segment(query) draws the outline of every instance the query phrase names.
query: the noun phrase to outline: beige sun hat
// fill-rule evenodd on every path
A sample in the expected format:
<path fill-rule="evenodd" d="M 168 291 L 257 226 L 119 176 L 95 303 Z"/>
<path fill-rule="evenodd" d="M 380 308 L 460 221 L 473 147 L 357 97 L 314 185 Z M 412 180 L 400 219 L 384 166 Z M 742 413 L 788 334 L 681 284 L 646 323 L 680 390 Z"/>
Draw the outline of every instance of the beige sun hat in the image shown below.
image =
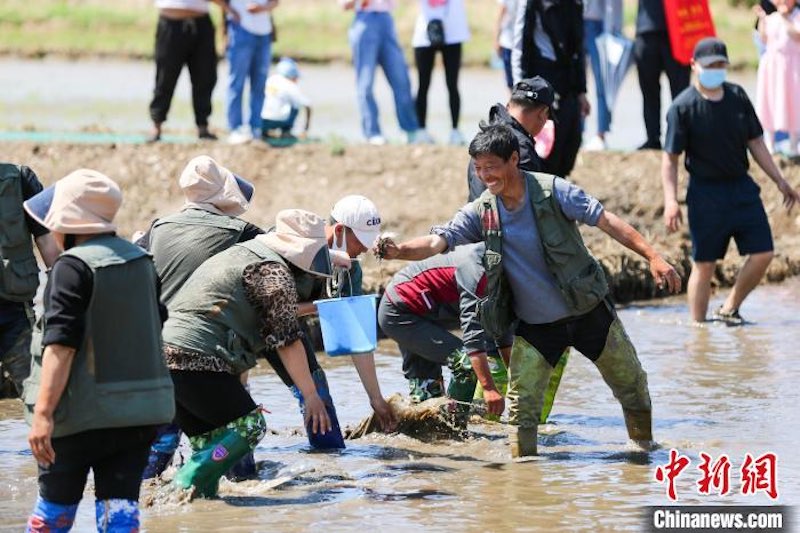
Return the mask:
<path fill-rule="evenodd" d="M 64 234 L 74 234 L 79 235 L 115 232 L 117 227 L 113 222 L 123 199 L 120 188 L 112 179 L 97 171 L 89 169 L 78 169 L 59 180 L 54 184 L 24 202 L 24 207 L 28 214 L 47 229 Z"/>
<path fill-rule="evenodd" d="M 276 253 L 304 271 L 320 276 L 331 277 L 332 270 L 325 232 L 325 221 L 315 214 L 301 209 L 287 209 L 279 212 L 276 217 L 276 224 L 274 230 L 256 237 Z"/>
<path fill-rule="evenodd" d="M 254 192 L 254 188 L 252 184 L 216 162 L 213 158 L 203 155 L 194 158 L 186 165 L 180 177 L 179 182 L 186 198 L 183 208 L 197 208 L 224 215 L 236 217 L 244 213 L 248 208 Z"/>

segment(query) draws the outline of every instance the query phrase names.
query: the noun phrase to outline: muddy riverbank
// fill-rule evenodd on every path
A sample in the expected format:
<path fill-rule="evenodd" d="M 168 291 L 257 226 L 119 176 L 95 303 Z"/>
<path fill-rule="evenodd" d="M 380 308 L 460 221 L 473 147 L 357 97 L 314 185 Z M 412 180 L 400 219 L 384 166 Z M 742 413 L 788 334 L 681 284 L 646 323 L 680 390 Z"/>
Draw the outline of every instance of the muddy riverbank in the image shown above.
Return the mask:
<path fill-rule="evenodd" d="M 137 229 L 146 229 L 153 219 L 178 209 L 183 201 L 176 180 L 188 159 L 205 152 L 256 184 L 255 204 L 244 218 L 262 226 L 269 226 L 280 209 L 299 206 L 325 215 L 340 196 L 353 193 L 365 194 L 379 205 L 386 229 L 405 237 L 426 233 L 432 224 L 446 221 L 466 200 L 465 168 L 469 157 L 463 148 L 432 146 L 350 146 L 325 144 L 296 146 L 289 149 L 274 149 L 260 143 L 243 146 L 229 146 L 221 143 L 140 145 L 90 145 L 2 143 L 3 159 L 30 165 L 47 184 L 80 166 L 88 166 L 106 173 L 121 184 L 126 198 L 118 218 L 121 234 L 130 235 Z M 687 227 L 676 235 L 667 235 L 663 226 L 659 152 L 581 153 L 572 179 L 601 200 L 609 211 L 617 213 L 637 227 L 687 277 L 691 250 Z M 583 228 L 588 246 L 607 270 L 615 299 L 621 302 L 658 296 L 644 261 L 594 228 Z M 754 171 L 771 224 L 776 244 L 776 257 L 767 274 L 769 281 L 779 281 L 800 271 L 800 209 L 788 215 L 782 207 L 780 193 L 762 172 Z M 403 263 L 378 263 L 371 258 L 364 260 L 366 286 L 377 291 Z M 718 269 L 714 284 L 722 287 L 731 285 L 741 260 L 733 249 Z M 796 186 L 800 186 L 800 166 L 780 162 L 786 177 Z M 685 191 L 686 177 L 682 175 L 681 199 Z"/>

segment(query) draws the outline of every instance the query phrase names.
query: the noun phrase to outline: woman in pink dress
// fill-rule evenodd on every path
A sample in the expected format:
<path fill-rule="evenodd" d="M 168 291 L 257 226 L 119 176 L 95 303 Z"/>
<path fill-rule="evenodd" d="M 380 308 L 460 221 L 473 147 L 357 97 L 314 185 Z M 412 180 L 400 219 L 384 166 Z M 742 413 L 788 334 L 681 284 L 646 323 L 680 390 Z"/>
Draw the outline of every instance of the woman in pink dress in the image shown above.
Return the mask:
<path fill-rule="evenodd" d="M 800 69 L 800 9 L 796 9 L 796 0 L 772 0 L 778 10 L 770 15 L 760 14 L 759 29 L 762 39 L 766 45 L 766 50 L 759 63 L 757 86 L 756 110 L 766 132 L 766 142 L 772 151 L 774 145 L 774 135 L 776 131 L 787 131 L 790 136 L 790 144 L 789 155 L 796 155 L 800 128 Z"/>

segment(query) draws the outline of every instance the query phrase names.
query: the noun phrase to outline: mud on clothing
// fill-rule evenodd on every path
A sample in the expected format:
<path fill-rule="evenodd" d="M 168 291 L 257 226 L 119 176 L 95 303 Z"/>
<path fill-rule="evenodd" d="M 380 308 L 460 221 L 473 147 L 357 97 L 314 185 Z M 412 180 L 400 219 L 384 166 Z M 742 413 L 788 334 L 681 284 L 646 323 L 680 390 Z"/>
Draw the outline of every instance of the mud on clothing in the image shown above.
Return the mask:
<path fill-rule="evenodd" d="M 715 102 L 704 98 L 695 87 L 688 87 L 672 104 L 667 114 L 667 131 L 665 151 L 671 154 L 686 152 L 685 165 L 690 177 L 686 199 L 688 210 L 689 227 L 693 245 L 693 258 L 697 261 L 709 262 L 723 258 L 732 237 L 735 241 L 741 255 L 773 251 L 773 243 L 768 220 L 759 195 L 760 189 L 749 174 L 748 142 L 763 136 L 763 131 L 752 105 L 744 90 L 736 84 L 723 83 L 723 99 Z"/>

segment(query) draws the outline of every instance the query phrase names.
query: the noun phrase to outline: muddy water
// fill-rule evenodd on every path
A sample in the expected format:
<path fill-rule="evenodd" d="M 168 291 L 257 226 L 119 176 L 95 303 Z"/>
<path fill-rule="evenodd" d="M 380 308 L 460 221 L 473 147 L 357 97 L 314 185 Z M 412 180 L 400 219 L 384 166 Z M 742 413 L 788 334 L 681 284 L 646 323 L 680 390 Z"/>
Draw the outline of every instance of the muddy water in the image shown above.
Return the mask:
<path fill-rule="evenodd" d="M 759 288 L 745 307 L 746 317 L 756 323 L 739 329 L 716 324 L 698 328 L 689 324 L 683 298 L 655 306 L 630 307 L 620 312 L 648 373 L 655 411 L 655 436 L 664 448 L 646 455 L 628 446 L 619 407 L 589 361 L 575 355 L 568 366 L 552 418 L 540 439 L 541 457 L 530 463 L 511 463 L 502 425 L 472 425 L 477 436 L 465 442 L 424 444 L 401 436 L 374 436 L 352 443 L 341 453 L 310 453 L 299 431 L 299 415 L 287 391 L 273 374 L 261 370 L 252 380 L 253 396 L 273 412 L 266 417 L 272 430 L 255 452 L 261 465 L 260 480 L 236 484 L 222 483 L 221 500 L 196 502 L 188 506 L 160 505 L 143 512 L 143 527 L 149 531 L 183 531 L 396 530 L 425 527 L 434 530 L 640 530 L 639 506 L 666 504 L 665 487 L 654 481 L 655 466 L 668 462 L 668 448 L 675 447 L 692 460 L 692 465 L 676 483 L 681 504 L 770 504 L 766 495 L 739 495 L 739 469 L 745 454 L 778 453 L 779 503 L 797 504 L 800 494 L 800 461 L 797 457 L 800 360 L 797 356 L 800 343 L 800 279 L 782 285 Z M 25 439 L 27 430 L 15 400 L 0 402 L 0 526 L 20 530 L 36 496 L 35 469 Z M 342 424 L 355 424 L 369 409 L 348 359 L 324 359 Z M 699 454 L 703 451 L 716 458 L 725 452 L 733 462 L 731 485 L 733 494 L 724 498 L 697 494 Z M 383 389 L 386 394 L 404 389 L 399 357 L 381 354 L 377 359 Z M 91 530 L 93 523 L 92 491 L 88 489 L 75 530 Z M 297 478 L 277 488 L 269 488 L 286 473 Z"/>

